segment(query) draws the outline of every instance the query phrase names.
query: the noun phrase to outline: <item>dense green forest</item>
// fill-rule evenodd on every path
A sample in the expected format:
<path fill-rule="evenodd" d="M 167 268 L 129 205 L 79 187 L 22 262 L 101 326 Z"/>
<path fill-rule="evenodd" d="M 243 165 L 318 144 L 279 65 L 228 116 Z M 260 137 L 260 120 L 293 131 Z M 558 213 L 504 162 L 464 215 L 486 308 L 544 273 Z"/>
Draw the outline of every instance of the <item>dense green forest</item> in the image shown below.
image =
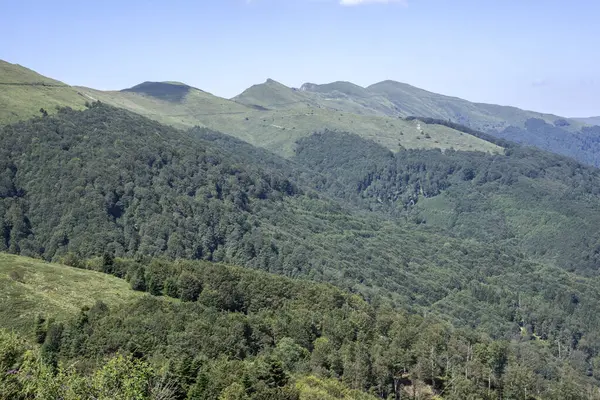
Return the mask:
<path fill-rule="evenodd" d="M 81 268 L 91 268 L 126 277 L 134 289 L 154 294 L 113 309 L 99 300 L 90 307 L 86 306 L 71 321 L 56 323 L 42 315 L 32 322 L 31 332 L 24 334 L 41 345 L 38 351 L 14 335 L 0 332 L 0 397 L 15 399 L 39 398 L 140 399 L 359 399 L 363 398 L 426 399 L 438 392 L 443 399 L 584 399 L 597 398 L 590 380 L 577 374 L 566 358 L 553 357 L 546 346 L 524 337 L 518 340 L 491 340 L 487 335 L 464 329 L 456 329 L 432 316 L 424 317 L 395 310 L 382 302 L 367 303 L 361 298 L 331 286 L 204 262 L 114 259 L 108 255 L 87 261 L 70 257 L 67 261 Z"/>
<path fill-rule="evenodd" d="M 83 112 L 63 108 L 54 116 L 45 116 L 0 128 L 0 250 L 102 271 L 128 280 L 133 288 L 156 295 L 113 310 L 98 304 L 68 324 L 49 324 L 50 314 L 40 323 L 41 361 L 60 372 L 59 364 L 80 361 L 74 379 L 89 380 L 108 367 L 101 361 L 122 351 L 125 356 L 108 362 L 156 368 L 178 377 L 177 398 L 217 398 L 229 389 L 229 398 L 298 396 L 298 377 L 314 374 L 320 379 L 340 379 L 346 386 L 384 398 L 394 395 L 394 383 L 423 388 L 405 396 L 424 398 L 426 389 L 445 398 L 569 398 L 562 390 L 576 392 L 582 398 L 594 398 L 587 386 L 598 386 L 600 346 L 600 282 L 597 274 L 600 240 L 597 232 L 600 183 L 598 171 L 563 157 L 508 143 L 504 154 L 430 150 L 401 150 L 395 153 L 357 136 L 327 131 L 298 141 L 295 158 L 286 160 L 231 137 L 203 129 L 179 131 L 117 108 L 95 103 Z M 490 367 L 488 355 L 476 356 L 474 349 L 491 347 L 505 355 L 503 367 Z M 297 352 L 302 360 L 291 366 L 276 350 L 285 337 L 283 353 Z M 230 263 L 297 279 L 288 279 L 210 263 Z M 321 345 L 329 352 L 320 365 L 312 361 Z M 26 347 L 20 347 L 11 363 L 25 362 Z M 195 366 L 184 378 L 177 368 Z M 478 375 L 466 364 L 480 362 Z M 339 287 L 305 282 L 306 278 Z M 19 339 L 4 335 L 7 344 Z M 274 387 L 271 379 L 284 379 Z"/>
<path fill-rule="evenodd" d="M 186 134 L 124 111 L 96 104 L 94 108 L 84 113 L 63 109 L 56 118 L 41 118 L 4 128 L 1 134 L 2 146 L 0 199 L 0 213 L 6 215 L 0 249 L 51 258 L 71 248 L 84 255 L 96 254 L 102 248 L 119 255 L 141 253 L 148 255 L 165 254 L 174 257 L 214 259 L 223 257 L 223 245 L 228 235 L 243 237 L 254 226 L 251 217 L 253 203 L 267 202 L 294 194 L 297 188 L 274 171 L 262 172 L 254 165 L 237 165 L 222 158 L 217 149 L 208 149 Z"/>
<path fill-rule="evenodd" d="M 512 145 L 506 149 L 506 155 L 489 155 L 477 152 L 465 152 L 430 150 L 406 150 L 393 153 L 375 143 L 364 140 L 354 135 L 330 132 L 311 136 L 299 142 L 296 159 L 305 166 L 326 176 L 338 197 L 344 197 L 364 207 L 407 216 L 418 223 L 442 227 L 446 233 L 458 237 L 473 238 L 480 242 L 501 243 L 515 247 L 533 259 L 553 264 L 584 275 L 596 276 L 599 265 L 600 237 L 596 228 L 600 222 L 600 173 L 597 169 L 585 166 L 571 159 L 531 148 Z"/>

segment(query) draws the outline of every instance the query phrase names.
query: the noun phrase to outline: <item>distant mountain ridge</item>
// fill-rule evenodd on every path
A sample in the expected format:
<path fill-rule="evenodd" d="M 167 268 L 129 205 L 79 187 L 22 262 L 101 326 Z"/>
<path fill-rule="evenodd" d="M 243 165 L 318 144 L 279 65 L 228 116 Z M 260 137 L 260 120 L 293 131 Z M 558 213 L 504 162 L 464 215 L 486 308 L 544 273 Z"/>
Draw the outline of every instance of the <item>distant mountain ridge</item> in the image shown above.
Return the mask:
<path fill-rule="evenodd" d="M 600 116 L 595 117 L 579 118 L 574 118 L 577 120 L 586 124 L 593 125 L 600 125 Z"/>
<path fill-rule="evenodd" d="M 591 125 L 600 122 L 596 118 L 584 119 L 565 118 L 556 115 L 524 110 L 514 107 L 472 102 L 462 99 L 434 93 L 404 83 L 388 80 L 371 85 L 365 88 L 346 82 L 336 82 L 322 85 L 307 83 L 301 86 L 300 92 L 305 100 L 322 108 L 359 114 L 405 118 L 411 116 L 431 118 L 465 126 L 504 139 L 527 145 L 535 146 L 545 150 L 572 157 L 582 162 L 600 167 L 600 128 Z M 260 103 L 256 95 L 250 97 L 247 90 L 233 99 L 245 104 Z M 266 83 L 252 87 L 252 93 L 269 93 Z M 279 84 L 279 91 L 285 86 Z M 269 99 L 268 94 L 262 99 Z M 296 90 L 288 88 L 290 92 Z"/>
<path fill-rule="evenodd" d="M 389 110 L 386 114 L 396 116 L 419 116 L 445 119 L 484 131 L 502 129 L 512 125 L 521 126 L 528 118 L 539 118 L 552 123 L 557 120 L 566 118 L 555 115 L 523 110 L 514 107 L 472 102 L 455 97 L 438 94 L 403 83 L 390 80 L 386 80 L 363 88 L 357 85 L 340 82 L 320 85 L 308 83 L 302 86 L 303 91 L 315 93 L 322 95 L 333 95 L 341 93 L 349 97 L 356 97 L 369 98 L 384 103 L 390 104 L 393 106 L 381 108 Z M 576 126 L 582 125 L 575 120 L 571 123 Z"/>
<path fill-rule="evenodd" d="M 94 99 L 141 114 L 150 118 L 179 128 L 204 127 L 227 133 L 252 144 L 275 152 L 286 157 L 293 157 L 296 141 L 318 131 L 329 130 L 351 132 L 372 140 L 394 151 L 404 148 L 430 148 L 501 152 L 501 147 L 480 138 L 467 134 L 446 126 L 415 121 L 406 121 L 395 116 L 389 116 L 382 112 L 376 113 L 352 99 L 342 99 L 334 105 L 327 99 L 299 89 L 290 88 L 269 78 L 265 83 L 252 86 L 240 95 L 230 100 L 222 98 L 181 83 L 157 82 L 146 82 L 125 90 L 107 92 L 81 87 L 77 89 Z"/>
<path fill-rule="evenodd" d="M 384 81 L 365 88 L 350 82 L 340 81 L 321 85 L 308 82 L 299 88 L 290 88 L 272 79 L 260 84 L 254 85 L 232 99 L 222 98 L 180 82 L 147 82 L 119 91 L 102 91 L 84 87 L 73 87 L 45 77 L 18 65 L 0 61 L 0 82 L 13 84 L 0 87 L 0 124 L 14 122 L 40 114 L 41 109 L 52 114 L 59 107 L 84 108 L 86 103 L 97 100 L 132 111 L 163 123 L 185 129 L 198 126 L 228 133 L 240 139 L 287 157 L 293 156 L 297 140 L 318 131 L 328 130 L 353 133 L 376 142 L 394 151 L 404 148 L 433 148 L 495 152 L 502 151 L 499 147 L 478 137 L 454 129 L 456 123 L 501 138 L 559 153 L 596 166 L 600 165 L 600 128 L 590 127 L 585 123 L 596 123 L 596 119 L 572 119 L 504 106 L 471 102 L 458 98 L 437 94 L 396 81 Z M 425 117 L 418 121 L 406 121 L 408 116 Z M 448 121 L 453 124 L 442 124 L 438 121 Z"/>

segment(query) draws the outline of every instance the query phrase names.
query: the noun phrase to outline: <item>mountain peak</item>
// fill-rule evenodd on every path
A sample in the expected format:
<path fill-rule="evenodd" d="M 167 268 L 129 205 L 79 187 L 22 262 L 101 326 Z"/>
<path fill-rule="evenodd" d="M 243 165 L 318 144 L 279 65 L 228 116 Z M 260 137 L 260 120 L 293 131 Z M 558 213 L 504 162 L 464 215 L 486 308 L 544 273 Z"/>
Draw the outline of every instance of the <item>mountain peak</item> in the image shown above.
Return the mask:
<path fill-rule="evenodd" d="M 302 85 L 301 84 L 300 91 L 312 91 L 319 86 L 318 84 L 310 83 L 307 82 Z"/>
<path fill-rule="evenodd" d="M 364 88 L 351 82 L 345 81 L 336 81 L 331 83 L 325 84 L 304 83 L 299 90 L 304 91 L 323 93 L 340 93 L 351 96 L 358 96 L 360 97 L 368 95 L 367 90 Z"/>
<path fill-rule="evenodd" d="M 268 78 L 264 84 L 265 85 L 275 87 L 291 89 L 289 87 L 283 84 L 282 83 L 270 78 Z"/>
<path fill-rule="evenodd" d="M 168 81 L 164 82 L 155 82 L 147 81 L 130 88 L 121 90 L 121 92 L 131 92 L 145 95 L 157 98 L 161 100 L 173 102 L 181 102 L 189 92 L 191 89 L 196 89 L 184 83 Z"/>
<path fill-rule="evenodd" d="M 292 104 L 306 103 L 307 101 L 304 95 L 293 89 L 279 82 L 269 78 L 263 83 L 252 86 L 237 96 L 233 98 L 234 101 L 248 106 L 269 109 L 286 108 Z"/>
<path fill-rule="evenodd" d="M 414 88 L 418 89 L 417 88 L 413 86 L 406 83 L 401 82 L 392 80 L 385 80 L 371 85 L 366 88 L 369 89 L 381 87 L 393 87 Z"/>

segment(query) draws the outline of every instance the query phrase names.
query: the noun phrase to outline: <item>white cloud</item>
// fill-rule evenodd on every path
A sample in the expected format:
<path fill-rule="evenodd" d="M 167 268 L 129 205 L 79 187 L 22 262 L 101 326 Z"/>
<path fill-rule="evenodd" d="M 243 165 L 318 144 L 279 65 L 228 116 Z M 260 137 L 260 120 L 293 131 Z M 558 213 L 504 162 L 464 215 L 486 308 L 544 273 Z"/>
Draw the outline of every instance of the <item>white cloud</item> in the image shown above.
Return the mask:
<path fill-rule="evenodd" d="M 368 4 L 372 4 L 377 3 L 381 4 L 394 3 L 398 3 L 406 6 L 408 2 L 408 0 L 340 0 L 340 4 L 346 6 L 354 6 Z"/>

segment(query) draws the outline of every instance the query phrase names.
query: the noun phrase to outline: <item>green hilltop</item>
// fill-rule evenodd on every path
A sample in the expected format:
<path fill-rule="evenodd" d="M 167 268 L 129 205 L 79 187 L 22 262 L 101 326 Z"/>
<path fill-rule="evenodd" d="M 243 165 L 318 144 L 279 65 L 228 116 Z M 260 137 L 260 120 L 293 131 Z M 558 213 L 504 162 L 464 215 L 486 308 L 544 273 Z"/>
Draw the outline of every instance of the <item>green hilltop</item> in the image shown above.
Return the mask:
<path fill-rule="evenodd" d="M 320 102 L 326 107 L 360 114 L 397 117 L 403 116 L 396 105 L 383 96 L 369 92 L 368 90 L 364 88 L 349 82 L 335 82 L 330 84 L 318 85 L 306 83 L 299 88 L 305 93 L 310 93 L 314 96 L 318 97 Z"/>
<path fill-rule="evenodd" d="M 407 121 L 397 118 L 373 115 L 362 115 L 345 110 L 333 109 L 322 104 L 323 100 L 316 101 L 304 92 L 287 87 L 270 79 L 264 84 L 254 86 L 231 101 L 185 85 L 147 82 L 123 91 L 104 92 L 85 88 L 77 88 L 83 93 L 102 102 L 126 109 L 179 128 L 204 127 L 227 133 L 255 145 L 263 147 L 290 158 L 293 154 L 296 141 L 317 131 L 328 130 L 351 132 L 376 141 L 394 151 L 404 148 L 432 148 L 498 152 L 503 151 L 500 147 L 481 139 L 438 124 L 428 124 L 417 121 Z"/>
<path fill-rule="evenodd" d="M 0 123 L 9 123 L 32 117 L 40 114 L 40 108 L 44 108 L 49 113 L 56 113 L 56 107 L 70 107 L 81 110 L 88 99 L 74 88 L 63 83 L 46 77 L 19 65 L 10 63 L 0 60 Z"/>
<path fill-rule="evenodd" d="M 252 107 L 269 110 L 286 109 L 303 109 L 307 107 L 320 107 L 320 105 L 316 102 L 310 96 L 299 91 L 288 87 L 278 82 L 271 79 L 267 79 L 266 83 L 254 85 L 247 89 L 242 93 L 231 100 Z"/>

